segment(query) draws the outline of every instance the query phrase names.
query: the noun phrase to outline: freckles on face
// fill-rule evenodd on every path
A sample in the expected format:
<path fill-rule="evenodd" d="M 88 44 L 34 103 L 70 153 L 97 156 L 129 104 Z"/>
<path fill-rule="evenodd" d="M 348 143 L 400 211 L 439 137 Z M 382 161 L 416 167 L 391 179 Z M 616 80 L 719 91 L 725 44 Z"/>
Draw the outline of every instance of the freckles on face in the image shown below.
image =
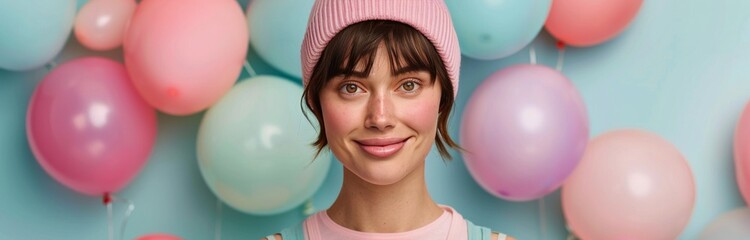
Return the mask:
<path fill-rule="evenodd" d="M 422 94 L 426 95 L 424 100 L 412 99 L 402 101 L 396 104 L 396 108 L 400 115 L 404 126 L 408 127 L 419 134 L 418 144 L 426 146 L 428 152 L 433 143 L 437 127 L 440 95 L 438 91 L 427 91 Z M 439 83 L 436 82 L 432 88 L 439 87 Z"/>
<path fill-rule="evenodd" d="M 346 104 L 342 101 L 338 101 L 336 95 L 324 90 L 325 93 L 321 93 L 321 105 L 326 137 L 328 141 L 328 147 L 336 154 L 342 153 L 341 148 L 348 145 L 345 136 L 357 129 L 363 120 L 361 116 L 363 112 L 357 104 Z M 351 154 L 346 154 L 350 156 L 337 156 L 337 158 L 351 158 Z"/>
<path fill-rule="evenodd" d="M 344 99 L 335 91 L 324 90 L 320 95 L 322 112 L 327 139 L 331 148 L 348 145 L 347 139 L 357 135 L 369 135 L 362 132 L 373 132 L 367 129 L 366 123 L 368 115 L 372 114 L 371 101 L 386 101 L 389 106 L 386 113 L 380 113 L 388 115 L 395 126 L 393 130 L 401 135 L 417 136 L 417 144 L 426 146 L 428 150 L 434 142 L 438 121 L 440 97 L 440 84 L 437 80 L 433 84 L 429 82 L 429 74 L 425 73 L 421 77 L 426 81 L 420 94 L 416 97 L 410 98 L 406 97 L 392 96 L 385 100 L 371 99 L 353 100 Z M 389 133 L 380 133 L 376 131 L 369 136 L 382 134 L 387 135 Z"/>

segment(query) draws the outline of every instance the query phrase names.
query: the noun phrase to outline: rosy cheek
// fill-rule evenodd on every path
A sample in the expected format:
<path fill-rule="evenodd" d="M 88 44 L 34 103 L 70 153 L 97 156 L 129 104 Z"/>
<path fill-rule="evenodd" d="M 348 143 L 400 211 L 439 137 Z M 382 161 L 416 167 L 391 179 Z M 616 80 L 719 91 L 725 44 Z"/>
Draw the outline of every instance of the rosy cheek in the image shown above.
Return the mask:
<path fill-rule="evenodd" d="M 356 119 L 351 108 L 343 104 L 329 101 L 321 101 L 321 106 L 323 109 L 322 116 L 323 114 L 324 124 L 326 131 L 326 135 L 330 143 L 334 139 L 342 139 L 346 133 L 351 131 L 354 126 L 354 122 Z"/>
<path fill-rule="evenodd" d="M 431 134 L 436 131 L 439 106 L 439 98 L 436 102 L 433 98 L 428 99 L 415 99 L 412 101 L 405 102 L 402 104 L 396 104 L 402 117 L 400 119 L 408 126 L 419 132 L 421 134 Z"/>

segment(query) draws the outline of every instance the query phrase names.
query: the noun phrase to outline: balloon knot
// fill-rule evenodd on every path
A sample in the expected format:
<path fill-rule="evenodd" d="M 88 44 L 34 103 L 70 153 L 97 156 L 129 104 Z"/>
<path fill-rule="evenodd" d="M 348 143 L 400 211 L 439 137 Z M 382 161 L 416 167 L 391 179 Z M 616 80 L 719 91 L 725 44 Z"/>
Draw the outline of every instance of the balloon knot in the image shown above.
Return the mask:
<path fill-rule="evenodd" d="M 106 205 L 110 204 L 112 201 L 111 195 L 109 193 L 105 193 L 103 197 L 103 204 Z"/>
<path fill-rule="evenodd" d="M 556 47 L 560 50 L 564 49 L 565 47 L 565 43 L 562 41 L 558 40 L 556 43 Z"/>

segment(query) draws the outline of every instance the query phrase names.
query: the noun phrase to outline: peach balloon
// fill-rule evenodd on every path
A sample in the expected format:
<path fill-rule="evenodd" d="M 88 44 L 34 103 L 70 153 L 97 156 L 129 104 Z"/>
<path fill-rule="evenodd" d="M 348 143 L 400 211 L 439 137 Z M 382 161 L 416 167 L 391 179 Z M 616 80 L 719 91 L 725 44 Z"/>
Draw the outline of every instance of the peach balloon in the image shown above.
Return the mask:
<path fill-rule="evenodd" d="M 546 30 L 559 40 L 569 45 L 583 47 L 599 44 L 612 38 L 624 30 L 631 20 L 635 17 L 644 0 L 554 0 L 545 24 Z"/>
<path fill-rule="evenodd" d="M 125 62 L 135 86 L 147 102 L 161 111 L 173 115 L 188 115 L 204 110 L 213 104 L 233 86 L 239 76 L 248 48 L 249 34 L 244 14 L 238 2 L 233 0 L 149 0 L 141 2 L 132 18 L 124 40 L 124 52 Z"/>
<path fill-rule="evenodd" d="M 689 221 L 695 201 L 695 184 L 690 168 L 680 152 L 672 144 L 655 134 L 640 130 L 615 130 L 601 135 L 591 140 L 584 155 L 576 169 L 563 185 L 562 196 L 563 211 L 570 229 L 582 239 L 637 239 L 641 240 L 660 239 L 676 239 Z"/>
<path fill-rule="evenodd" d="M 122 45 L 123 39 L 127 25 L 137 5 L 135 0 L 92 0 L 84 5 L 76 17 L 75 26 L 75 34 L 79 42 L 88 48 L 101 51 L 114 49 Z"/>

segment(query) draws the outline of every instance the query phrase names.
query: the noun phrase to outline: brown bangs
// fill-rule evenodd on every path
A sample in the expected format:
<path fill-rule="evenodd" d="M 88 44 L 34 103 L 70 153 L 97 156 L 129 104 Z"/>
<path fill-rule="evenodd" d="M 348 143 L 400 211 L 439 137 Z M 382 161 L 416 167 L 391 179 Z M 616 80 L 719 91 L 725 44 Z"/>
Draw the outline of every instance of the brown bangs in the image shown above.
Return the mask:
<path fill-rule="evenodd" d="M 391 72 L 396 75 L 406 72 L 423 70 L 430 73 L 432 82 L 436 78 L 440 68 L 444 68 L 444 64 L 438 54 L 427 54 L 436 51 L 433 46 L 424 36 L 408 25 L 402 23 L 390 21 L 367 21 L 348 26 L 330 41 L 325 51 L 331 51 L 322 56 L 318 63 L 325 62 L 321 69 L 316 69 L 318 74 L 325 74 L 318 79 L 329 80 L 334 77 L 341 75 L 348 76 L 369 76 L 377 50 L 382 43 L 387 50 L 390 62 Z M 359 65 L 365 68 L 361 71 L 356 71 Z M 369 34 L 360 34 L 364 32 Z M 447 78 L 447 76 L 439 76 Z"/>

